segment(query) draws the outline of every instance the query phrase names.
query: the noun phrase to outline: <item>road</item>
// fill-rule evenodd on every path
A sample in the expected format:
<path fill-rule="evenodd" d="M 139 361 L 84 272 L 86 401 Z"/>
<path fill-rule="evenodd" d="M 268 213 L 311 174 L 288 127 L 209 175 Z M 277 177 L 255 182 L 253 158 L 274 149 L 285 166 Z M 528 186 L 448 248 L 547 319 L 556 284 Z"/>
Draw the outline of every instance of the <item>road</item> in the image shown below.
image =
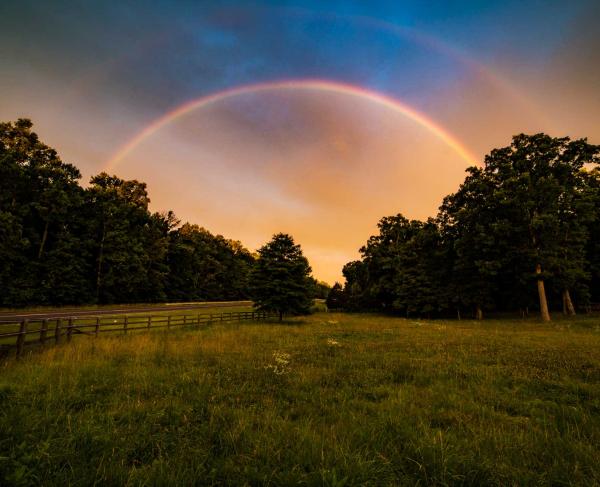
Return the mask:
<path fill-rule="evenodd" d="M 46 319 L 88 316 L 111 315 L 173 311 L 190 310 L 199 310 L 207 308 L 221 308 L 251 306 L 252 301 L 229 301 L 227 302 L 176 303 L 168 304 L 134 305 L 130 307 L 121 305 L 113 307 L 104 307 L 97 309 L 65 308 L 60 308 L 27 312 L 0 312 L 0 321 L 19 321 L 23 319 L 37 320 Z"/>

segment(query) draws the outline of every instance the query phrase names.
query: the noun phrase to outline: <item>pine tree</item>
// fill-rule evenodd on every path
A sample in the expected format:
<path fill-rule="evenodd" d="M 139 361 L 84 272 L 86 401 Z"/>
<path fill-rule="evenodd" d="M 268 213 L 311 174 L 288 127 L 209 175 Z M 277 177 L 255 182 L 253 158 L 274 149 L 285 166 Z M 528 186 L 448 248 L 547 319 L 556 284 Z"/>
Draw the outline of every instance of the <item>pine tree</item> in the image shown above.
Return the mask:
<path fill-rule="evenodd" d="M 300 245 L 295 244 L 293 238 L 289 235 L 280 233 L 273 236 L 272 240 L 266 244 L 258 251 L 259 255 L 251 275 L 251 292 L 255 307 L 259 310 L 277 312 L 280 322 L 285 314 L 302 314 L 308 312 L 312 303 L 312 295 L 313 291 L 310 278 L 311 269 L 307 260 L 303 255 Z"/>
<path fill-rule="evenodd" d="M 326 304 L 328 309 L 335 310 L 339 310 L 345 308 L 345 296 L 342 285 L 338 282 L 336 282 L 330 290 L 326 299 Z"/>

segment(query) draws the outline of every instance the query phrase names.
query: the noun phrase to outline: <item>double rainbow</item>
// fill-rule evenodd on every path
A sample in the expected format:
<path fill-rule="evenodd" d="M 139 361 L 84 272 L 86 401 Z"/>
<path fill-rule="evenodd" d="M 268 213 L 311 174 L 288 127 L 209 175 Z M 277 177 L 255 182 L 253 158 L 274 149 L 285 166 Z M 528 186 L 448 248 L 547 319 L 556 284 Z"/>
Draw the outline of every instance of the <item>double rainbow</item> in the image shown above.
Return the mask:
<path fill-rule="evenodd" d="M 341 94 L 366 100 L 389 109 L 415 122 L 436 136 L 451 148 L 466 162 L 470 165 L 477 165 L 476 159 L 466 146 L 445 129 L 434 121 L 401 101 L 374 91 L 348 84 L 316 79 L 290 80 L 266 82 L 241 86 L 232 88 L 195 99 L 181 105 L 154 120 L 136 135 L 117 150 L 107 163 L 105 171 L 113 171 L 120 162 L 145 140 L 170 123 L 194 111 L 226 99 L 238 96 L 273 91 L 284 91 L 299 90 Z"/>

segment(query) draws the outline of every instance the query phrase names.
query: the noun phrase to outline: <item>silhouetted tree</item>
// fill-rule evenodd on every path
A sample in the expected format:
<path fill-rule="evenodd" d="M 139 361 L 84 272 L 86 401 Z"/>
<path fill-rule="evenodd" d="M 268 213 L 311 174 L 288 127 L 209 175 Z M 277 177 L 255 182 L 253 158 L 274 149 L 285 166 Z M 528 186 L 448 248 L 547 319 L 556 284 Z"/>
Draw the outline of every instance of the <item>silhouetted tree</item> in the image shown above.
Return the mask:
<path fill-rule="evenodd" d="M 251 275 L 251 289 L 254 306 L 260 310 L 278 312 L 280 322 L 285 314 L 300 314 L 307 313 L 312 303 L 313 290 L 310 278 L 311 269 L 307 260 L 303 255 L 300 245 L 295 244 L 293 238 L 289 235 L 280 233 L 273 236 L 272 240 L 258 250 L 259 255 Z"/>
<path fill-rule="evenodd" d="M 330 290 L 326 300 L 326 304 L 329 309 L 334 309 L 339 310 L 345 308 L 345 294 L 342 285 L 337 281 Z"/>

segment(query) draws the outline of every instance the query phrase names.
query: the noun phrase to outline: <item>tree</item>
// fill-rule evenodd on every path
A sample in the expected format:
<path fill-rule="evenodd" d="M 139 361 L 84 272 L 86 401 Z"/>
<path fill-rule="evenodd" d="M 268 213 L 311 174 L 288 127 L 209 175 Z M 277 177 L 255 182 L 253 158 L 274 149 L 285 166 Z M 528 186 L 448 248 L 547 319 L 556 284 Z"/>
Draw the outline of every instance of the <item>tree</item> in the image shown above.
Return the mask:
<path fill-rule="evenodd" d="M 429 316 L 433 313 L 438 314 L 446 309 L 448 300 L 447 289 L 447 279 L 445 275 L 445 266 L 444 251 L 439 230 L 436 223 L 433 219 L 429 219 L 425 222 L 411 221 L 410 226 L 409 238 L 403 242 L 397 255 L 396 262 L 396 272 L 393 280 L 395 298 L 393 304 L 394 308 L 405 312 L 407 316 L 414 314 Z"/>
<path fill-rule="evenodd" d="M 146 189 L 146 184 L 135 180 L 128 181 L 102 173 L 91 178 L 89 187 L 86 192 L 88 207 L 91 211 L 90 219 L 94 244 L 93 248 L 95 274 L 94 276 L 96 300 L 101 303 L 130 302 L 148 301 L 144 291 L 147 278 L 149 255 L 145 240 L 148 228 L 151 224 L 151 215 L 148 210 L 149 199 Z"/>
<path fill-rule="evenodd" d="M 522 134 L 514 137 L 510 146 L 490 151 L 482 168 L 471 167 L 465 180 L 456 193 L 445 198 L 437 218 L 423 222 L 407 219 L 400 215 L 382 218 L 378 224 L 379 234 L 371 237 L 361 251 L 362 260 L 346 264 L 343 271 L 346 280 L 345 293 L 350 309 L 378 308 L 420 314 L 445 313 L 454 305 L 459 316 L 463 306 L 472 309 L 477 318 L 482 318 L 484 309 L 521 310 L 524 314 L 537 299 L 543 321 L 550 319 L 549 299 L 562 298 L 564 313 L 575 314 L 574 296 L 582 305 L 600 296 L 600 255 L 598 243 L 600 239 L 600 180 L 598 169 L 588 167 L 599 162 L 600 146 L 591 145 L 584 139 L 554 138 L 544 134 L 528 135 Z"/>
<path fill-rule="evenodd" d="M 361 260 L 357 260 L 346 263 L 341 271 L 345 279 L 344 292 L 344 299 L 347 309 L 355 311 L 371 307 L 371 302 L 368 298 L 369 284 L 369 270 L 366 263 Z"/>
<path fill-rule="evenodd" d="M 338 282 L 336 282 L 330 290 L 326 300 L 326 304 L 328 309 L 333 309 L 337 310 L 345 308 L 345 296 L 342 285 Z"/>
<path fill-rule="evenodd" d="M 0 123 L 0 235 L 0 254 L 4 269 L 0 273 L 4 305 L 81 303 L 90 299 L 90 291 L 87 281 L 88 266 L 85 244 L 82 240 L 81 218 L 83 205 L 82 190 L 78 183 L 81 174 L 75 166 L 62 162 L 55 150 L 42 143 L 32 129 L 33 125 L 29 119 L 20 119 L 16 122 Z"/>
<path fill-rule="evenodd" d="M 472 167 L 467 169 L 467 177 L 457 192 L 444 198 L 438 217 L 444 240 L 448 246 L 448 262 L 451 267 L 451 273 L 449 281 L 449 293 L 459 316 L 462 307 L 473 308 L 476 319 L 482 319 L 484 309 L 491 309 L 494 305 L 498 270 L 507 251 L 496 237 L 497 232 L 492 230 L 495 219 L 495 209 L 492 198 L 493 186 L 490 180 L 480 168 Z"/>
<path fill-rule="evenodd" d="M 278 312 L 280 322 L 285 314 L 302 314 L 308 312 L 312 303 L 313 288 L 310 277 L 311 269 L 307 260 L 303 255 L 300 245 L 295 244 L 293 238 L 286 234 L 280 233 L 273 236 L 272 240 L 258 250 L 259 255 L 251 275 L 251 291 L 255 306 L 258 310 Z"/>
<path fill-rule="evenodd" d="M 426 222 L 407 219 L 399 214 L 383 218 L 378 222 L 379 234 L 369 238 L 367 244 L 361 248 L 362 262 L 347 264 L 343 271 L 347 281 L 348 296 L 352 306 L 357 306 L 357 298 L 362 302 L 362 306 L 398 311 L 407 315 L 411 314 L 428 315 L 447 309 L 448 295 L 446 287 L 447 278 L 445 249 L 437 223 L 431 219 Z"/>
<path fill-rule="evenodd" d="M 326 299 L 329 294 L 331 287 L 327 282 L 323 281 L 319 281 L 311 277 L 310 279 L 313 289 L 312 293 L 312 297 L 316 299 Z"/>
<path fill-rule="evenodd" d="M 228 240 L 219 235 L 215 236 L 205 229 L 198 226 L 186 223 L 170 234 L 168 261 L 170 270 L 168 278 L 167 293 L 170 299 L 177 300 L 231 300 L 248 298 L 249 273 L 254 260 L 250 252 L 237 241 Z"/>
<path fill-rule="evenodd" d="M 586 173 L 588 184 L 594 204 L 594 219 L 588 223 L 588 232 L 589 236 L 586 248 L 586 260 L 589 264 L 590 276 L 590 297 L 593 302 L 600 302 L 600 168 L 595 168 Z"/>
<path fill-rule="evenodd" d="M 520 273 L 535 274 L 541 316 L 544 321 L 550 321 L 550 316 L 545 284 L 547 279 L 554 277 L 562 280 L 563 286 L 572 285 L 574 279 L 582 274 L 583 256 L 587 235 L 583 223 L 591 218 L 593 206 L 586 203 L 586 195 L 582 170 L 585 164 L 597 162 L 600 146 L 589 145 L 585 139 L 571 141 L 568 137 L 554 138 L 544 134 L 529 135 L 521 134 L 514 137 L 510 146 L 492 151 L 485 159 L 485 173 L 492 181 L 494 187 L 492 200 L 498 202 L 497 221 L 505 223 L 505 228 L 510 228 L 511 252 L 525 264 Z M 563 287 L 563 300 L 570 301 L 569 287 Z"/>

